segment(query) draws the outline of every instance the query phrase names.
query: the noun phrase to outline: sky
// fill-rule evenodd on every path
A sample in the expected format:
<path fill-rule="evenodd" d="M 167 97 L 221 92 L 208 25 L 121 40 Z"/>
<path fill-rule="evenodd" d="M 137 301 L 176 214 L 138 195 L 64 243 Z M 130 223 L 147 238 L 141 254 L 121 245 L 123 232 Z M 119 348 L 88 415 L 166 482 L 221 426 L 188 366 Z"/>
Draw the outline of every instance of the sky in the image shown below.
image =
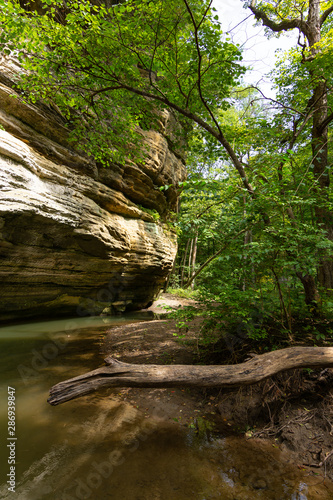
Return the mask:
<path fill-rule="evenodd" d="M 260 83 L 260 87 L 267 97 L 274 97 L 274 92 L 271 88 L 271 84 L 268 77 L 263 77 L 274 67 L 275 57 L 275 51 L 279 49 L 287 50 L 291 47 L 296 46 L 298 33 L 296 29 L 277 38 L 266 39 L 263 26 L 255 26 L 255 20 L 249 9 L 244 9 L 242 0 L 213 0 L 213 5 L 218 11 L 219 18 L 224 32 L 230 31 L 233 43 L 238 43 L 246 49 L 243 55 L 243 64 L 254 67 L 252 72 L 246 74 L 245 78 L 248 83 L 255 84 Z M 248 17 L 247 21 L 242 21 Z"/>

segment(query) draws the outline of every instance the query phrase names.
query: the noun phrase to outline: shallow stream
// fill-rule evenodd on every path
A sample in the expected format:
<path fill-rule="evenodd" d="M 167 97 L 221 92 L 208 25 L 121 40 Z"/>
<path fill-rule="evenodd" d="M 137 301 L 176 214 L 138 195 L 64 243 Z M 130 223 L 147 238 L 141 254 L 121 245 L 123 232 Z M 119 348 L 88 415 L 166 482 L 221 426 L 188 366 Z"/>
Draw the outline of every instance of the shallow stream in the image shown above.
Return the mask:
<path fill-rule="evenodd" d="M 121 401 L 115 388 L 52 408 L 47 402 L 49 388 L 56 383 L 93 369 L 104 363 L 98 349 L 106 332 L 111 326 L 138 320 L 139 316 L 110 318 L 80 318 L 47 322 L 32 323 L 0 328 L 1 365 L 0 370 L 0 427 L 1 431 L 0 454 L 1 471 L 0 499 L 37 500 L 74 500 L 78 499 L 109 500 L 259 500 L 326 500 L 333 498 L 333 489 L 323 479 L 298 470 L 294 465 L 280 462 L 278 451 L 270 445 L 258 445 L 241 437 L 197 435 L 195 429 L 185 428 L 165 420 L 162 409 L 147 420 L 135 407 Z M 8 387 L 15 389 L 16 416 L 15 441 L 15 493 L 8 490 L 9 458 L 10 453 L 7 424 L 7 405 Z"/>

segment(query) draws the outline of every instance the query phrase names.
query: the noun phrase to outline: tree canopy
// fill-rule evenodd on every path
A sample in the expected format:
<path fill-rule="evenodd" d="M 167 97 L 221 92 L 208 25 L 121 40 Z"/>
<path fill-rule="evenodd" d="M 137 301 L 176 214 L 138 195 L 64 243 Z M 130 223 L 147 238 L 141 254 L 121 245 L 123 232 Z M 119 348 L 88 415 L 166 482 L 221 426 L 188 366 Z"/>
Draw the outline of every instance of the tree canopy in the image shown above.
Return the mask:
<path fill-rule="evenodd" d="M 283 324 L 291 330 L 291 310 L 304 297 L 308 312 L 319 314 L 323 303 L 330 304 L 329 295 L 333 288 L 333 227 L 330 176 L 332 157 L 330 150 L 332 114 L 332 36 L 333 2 L 312 0 L 248 1 L 243 4 L 266 29 L 268 36 L 279 36 L 283 31 L 298 30 L 298 48 L 293 48 L 281 57 L 272 76 L 276 90 L 276 98 L 265 99 L 260 88 L 248 88 L 243 79 L 246 69 L 242 63 L 241 51 L 222 30 L 213 2 L 192 0 L 130 0 L 118 3 L 69 0 L 40 0 L 38 9 L 26 8 L 33 3 L 0 0 L 0 43 L 4 53 L 18 56 L 24 69 L 17 84 L 26 99 L 50 101 L 63 113 L 73 137 L 85 150 L 108 168 L 112 161 L 139 154 L 140 130 L 159 126 L 160 115 L 167 107 L 181 126 L 171 131 L 169 139 L 187 145 L 189 180 L 176 188 L 182 190 L 181 212 L 178 221 L 180 251 L 172 281 L 176 284 L 198 286 L 206 296 L 244 311 L 249 303 L 256 302 L 256 308 L 271 310 L 274 300 L 280 309 Z"/>
<path fill-rule="evenodd" d="M 239 49 L 224 36 L 210 2 L 176 1 L 166 2 L 162 0 L 156 2 L 132 0 L 108 7 L 105 3 L 96 6 L 87 1 L 70 1 L 54 0 L 42 2 L 46 13 L 31 12 L 28 18 L 16 1 L 2 2 L 1 23 L 3 27 L 1 41 L 8 53 L 19 47 L 22 62 L 29 72 L 24 79 L 23 88 L 27 90 L 30 98 L 52 99 L 68 117 L 75 121 L 76 131 L 83 136 L 87 133 L 92 137 L 91 152 L 96 155 L 101 147 L 108 157 L 123 147 L 128 133 L 133 135 L 138 125 L 143 127 L 150 126 L 156 109 L 166 106 L 182 117 L 184 122 L 193 121 L 218 138 L 221 134 L 215 114 L 216 109 L 227 108 L 230 91 L 237 83 L 244 70 L 240 63 L 241 55 Z M 79 128 L 87 124 L 84 132 Z M 97 139 L 102 133 L 102 140 Z"/>

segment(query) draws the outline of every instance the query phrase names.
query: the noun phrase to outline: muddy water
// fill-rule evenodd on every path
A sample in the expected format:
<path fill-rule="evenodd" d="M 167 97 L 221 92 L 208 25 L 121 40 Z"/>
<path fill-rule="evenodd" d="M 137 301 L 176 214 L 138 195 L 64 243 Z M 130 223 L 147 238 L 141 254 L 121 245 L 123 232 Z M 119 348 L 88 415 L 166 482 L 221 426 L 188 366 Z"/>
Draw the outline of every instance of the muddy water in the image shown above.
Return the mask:
<path fill-rule="evenodd" d="M 108 500 L 250 500 L 258 499 L 281 500 L 285 499 L 298 500 L 333 499 L 333 493 L 320 477 L 309 476 L 280 461 L 278 450 L 235 437 L 197 435 L 194 431 L 169 422 L 163 414 L 163 407 L 148 420 L 135 408 L 121 401 L 114 389 L 54 407 L 49 406 L 46 401 L 50 386 L 61 380 L 75 376 L 103 364 L 102 358 L 98 353 L 105 331 L 110 327 L 110 323 L 129 322 L 127 318 L 82 318 L 71 321 L 64 320 L 0 328 L 1 365 L 0 370 L 0 422 L 1 428 L 0 459 L 1 467 L 0 498 L 24 500 L 74 500 L 79 499 Z M 15 387 L 16 399 L 16 446 L 15 493 L 8 491 L 7 476 L 9 470 L 7 440 L 7 386 Z"/>

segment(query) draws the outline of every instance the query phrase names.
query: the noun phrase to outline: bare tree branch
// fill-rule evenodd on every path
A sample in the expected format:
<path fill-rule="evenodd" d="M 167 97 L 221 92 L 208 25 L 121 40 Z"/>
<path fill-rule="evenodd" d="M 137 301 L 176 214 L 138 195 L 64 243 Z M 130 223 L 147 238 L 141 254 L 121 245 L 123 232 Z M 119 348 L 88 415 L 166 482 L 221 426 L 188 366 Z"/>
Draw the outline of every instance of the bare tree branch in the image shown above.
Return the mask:
<path fill-rule="evenodd" d="M 297 28 L 303 33 L 306 34 L 308 31 L 307 23 L 303 21 L 303 20 L 299 18 L 293 19 L 286 19 L 278 23 L 275 22 L 268 17 L 267 14 L 256 7 L 256 0 L 251 0 L 249 7 L 253 14 L 255 15 L 256 19 L 261 20 L 264 26 L 269 27 L 272 31 L 277 32 L 285 31 Z"/>
<path fill-rule="evenodd" d="M 114 84 L 118 84 L 125 90 L 145 98 L 149 98 L 160 102 L 164 104 L 189 119 L 196 123 L 216 139 L 224 148 L 227 152 L 232 162 L 242 179 L 244 186 L 250 195 L 253 199 L 255 196 L 254 190 L 248 179 L 243 166 L 232 147 L 225 137 L 220 129 L 217 130 L 199 116 L 191 111 L 182 107 L 171 101 L 164 95 L 157 95 L 144 90 L 133 87 L 127 84 L 116 77 L 114 79 Z M 114 85 L 103 88 L 98 92 L 103 93 L 113 89 Z M 158 92 L 159 90 L 155 85 L 154 87 Z M 265 221 L 268 222 L 268 217 Z"/>
<path fill-rule="evenodd" d="M 333 113 L 330 113 L 332 114 L 328 115 L 326 119 L 321 123 L 320 130 L 321 132 L 325 130 L 324 129 L 333 121 Z"/>
<path fill-rule="evenodd" d="M 234 365 L 209 365 L 205 366 L 193 365 L 155 365 L 149 364 L 145 365 L 124 363 L 109 356 L 104 360 L 106 365 L 79 376 L 59 383 L 50 389 L 49 404 L 55 406 L 106 387 L 231 387 L 254 384 L 275 374 L 284 371 L 298 368 L 333 367 L 333 347 L 303 347 L 295 346 L 258 355 L 248 361 Z"/>
<path fill-rule="evenodd" d="M 333 12 L 333 6 L 331 7 L 330 7 L 324 12 L 320 18 L 320 26 L 322 26 L 322 25 L 326 20 L 329 15 Z"/>
<path fill-rule="evenodd" d="M 287 106 L 280 102 L 272 98 L 266 97 L 260 88 L 256 86 L 252 85 L 251 86 L 247 88 L 252 88 L 258 91 L 262 96 L 262 98 L 266 100 L 266 101 L 270 101 L 285 109 L 290 110 L 305 117 L 304 113 L 303 113 L 295 108 L 290 106 Z"/>
<path fill-rule="evenodd" d="M 222 134 L 220 127 L 213 113 L 207 103 L 206 99 L 204 99 L 201 86 L 202 72 L 202 56 L 200 48 L 198 32 L 200 26 L 205 18 L 210 7 L 212 3 L 212 0 L 209 3 L 199 24 L 197 25 L 192 11 L 187 0 L 184 0 L 187 10 L 191 18 L 192 23 L 194 28 L 195 40 L 196 48 L 198 56 L 198 75 L 197 82 L 200 99 L 207 110 L 219 132 Z"/>

